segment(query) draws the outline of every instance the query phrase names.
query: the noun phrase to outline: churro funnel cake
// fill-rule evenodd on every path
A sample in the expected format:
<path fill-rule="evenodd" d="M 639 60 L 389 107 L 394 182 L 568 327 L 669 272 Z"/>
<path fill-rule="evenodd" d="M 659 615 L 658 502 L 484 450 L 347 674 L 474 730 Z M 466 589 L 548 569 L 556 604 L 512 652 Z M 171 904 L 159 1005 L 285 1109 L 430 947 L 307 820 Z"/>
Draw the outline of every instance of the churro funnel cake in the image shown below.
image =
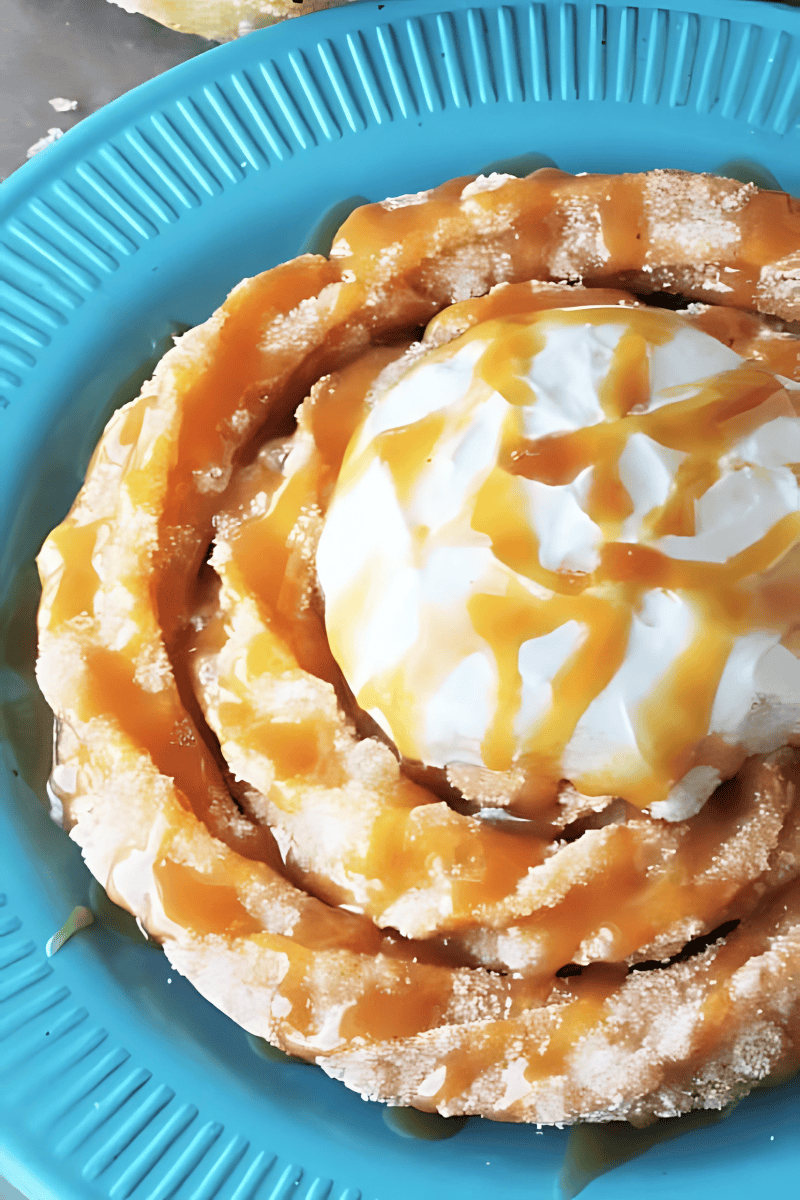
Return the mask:
<path fill-rule="evenodd" d="M 800 1045 L 800 881 L 798 587 L 800 548 L 800 208 L 793 198 L 722 179 L 671 172 L 575 178 L 548 168 L 526 178 L 482 176 L 356 210 L 337 234 L 329 259 L 307 255 L 240 284 L 207 323 L 179 338 L 141 394 L 109 422 L 72 511 L 42 547 L 39 680 L 59 722 L 53 781 L 67 827 L 110 897 L 130 910 L 200 992 L 249 1031 L 318 1065 L 364 1096 L 430 1111 L 545 1123 L 626 1119 L 638 1124 L 701 1107 L 722 1108 L 774 1070 L 794 1064 Z"/>

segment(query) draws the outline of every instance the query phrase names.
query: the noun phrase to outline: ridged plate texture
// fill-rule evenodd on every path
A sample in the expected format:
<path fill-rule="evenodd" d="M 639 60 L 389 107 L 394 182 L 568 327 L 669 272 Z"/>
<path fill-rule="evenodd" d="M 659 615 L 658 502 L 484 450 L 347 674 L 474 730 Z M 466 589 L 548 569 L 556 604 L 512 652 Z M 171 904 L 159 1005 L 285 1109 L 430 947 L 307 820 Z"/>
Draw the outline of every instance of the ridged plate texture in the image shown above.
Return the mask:
<path fill-rule="evenodd" d="M 380 1106 L 366 1104 L 313 1069 L 259 1057 L 243 1033 L 201 1000 L 154 949 L 123 934 L 104 915 L 48 960 L 43 947 L 76 904 L 92 903 L 91 885 L 76 849 L 50 821 L 40 801 L 47 769 L 49 718 L 32 684 L 34 585 L 33 556 L 74 495 L 103 422 L 113 407 L 134 395 L 175 332 L 206 317 L 236 281 L 304 249 L 327 211 L 349 199 L 406 193 L 531 152 L 547 155 L 567 170 L 712 169 L 733 159 L 755 160 L 800 194 L 800 11 L 743 0 L 625 4 L 392 0 L 346 6 L 249 36 L 184 64 L 92 116 L 0 187 L 0 521 L 6 534 L 0 562 L 0 1167 L 33 1200 L 450 1200 L 551 1200 L 564 1153 L 567 1131 L 507 1127 L 474 1120 L 449 1141 L 402 1139 L 387 1126 Z M 723 1188 L 730 1200 L 797 1190 L 800 1091 L 792 1084 L 753 1095 L 723 1122 L 662 1144 L 588 1185 L 590 1197 L 701 1197 Z"/>

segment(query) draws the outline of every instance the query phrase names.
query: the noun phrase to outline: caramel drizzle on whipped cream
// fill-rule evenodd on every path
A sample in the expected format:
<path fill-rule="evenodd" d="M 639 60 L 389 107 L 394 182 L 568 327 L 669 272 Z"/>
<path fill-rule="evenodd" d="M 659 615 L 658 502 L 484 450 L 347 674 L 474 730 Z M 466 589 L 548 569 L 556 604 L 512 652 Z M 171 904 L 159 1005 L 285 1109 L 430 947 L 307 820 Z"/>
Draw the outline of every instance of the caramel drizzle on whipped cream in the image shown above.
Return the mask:
<path fill-rule="evenodd" d="M 636 741 L 644 763 L 616 773 L 612 785 L 602 770 L 571 778 L 577 788 L 594 796 L 612 791 L 642 808 L 662 799 L 697 761 L 697 745 L 709 734 L 711 713 L 722 673 L 737 638 L 756 629 L 784 632 L 794 624 L 797 604 L 789 593 L 766 598 L 758 582 L 800 540 L 800 512 L 787 513 L 753 544 L 720 563 L 677 559 L 647 543 L 665 536 L 694 536 L 694 503 L 720 476 L 719 459 L 763 424 L 778 417 L 797 418 L 800 402 L 776 377 L 755 363 L 717 374 L 690 390 L 692 394 L 646 411 L 650 398 L 648 347 L 667 343 L 683 317 L 657 310 L 630 309 L 598 394 L 605 421 L 527 441 L 514 413 L 537 400 L 526 374 L 532 360 L 546 346 L 542 328 L 610 325 L 620 314 L 605 308 L 493 317 L 411 367 L 412 373 L 442 365 L 472 342 L 482 347 L 473 370 L 472 383 L 456 418 L 439 409 L 410 424 L 379 433 L 367 446 L 357 433 L 343 469 L 344 495 L 379 461 L 389 468 L 399 503 L 406 506 L 415 486 L 448 430 L 465 424 L 490 390 L 509 402 L 499 458 L 472 502 L 470 528 L 489 536 L 495 557 L 533 585 L 531 589 L 510 579 L 501 594 L 483 593 L 478 586 L 465 602 L 473 630 L 491 649 L 498 671 L 497 702 L 480 750 L 485 767 L 502 773 L 519 764 L 525 772 L 527 806 L 550 803 L 566 773 L 563 756 L 581 717 L 623 666 L 633 617 L 647 591 L 661 588 L 687 599 L 696 624 L 690 641 L 639 705 L 636 714 Z M 415 656 L 413 692 L 405 659 L 369 679 L 357 692 L 362 708 L 387 714 L 398 749 L 409 758 L 424 758 L 419 724 L 425 701 L 453 669 L 457 637 L 433 605 L 425 605 L 425 647 Z M 544 568 L 519 477 L 552 485 L 570 484 L 589 467 L 593 476 L 584 510 L 603 534 L 597 567 L 591 572 Z M 521 703 L 520 649 L 526 641 L 550 634 L 572 621 L 584 631 L 583 641 L 552 678 L 552 701 L 519 753 L 514 730 Z M 619 540 L 634 503 L 620 479 L 620 456 L 636 433 L 682 455 L 669 496 L 644 515 L 637 540 Z M 374 588 L 373 572 L 385 570 L 368 559 L 325 617 L 332 648 L 342 664 L 359 661 L 351 640 L 361 635 L 355 614 Z M 429 533 L 424 525 L 411 531 L 425 541 Z"/>

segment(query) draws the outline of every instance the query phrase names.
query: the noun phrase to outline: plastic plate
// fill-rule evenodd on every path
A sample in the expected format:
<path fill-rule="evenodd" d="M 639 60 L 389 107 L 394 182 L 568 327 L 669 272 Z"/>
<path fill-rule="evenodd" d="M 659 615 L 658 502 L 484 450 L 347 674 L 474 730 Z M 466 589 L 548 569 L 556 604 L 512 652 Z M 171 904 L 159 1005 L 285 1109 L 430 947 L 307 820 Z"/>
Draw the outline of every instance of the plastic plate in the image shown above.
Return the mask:
<path fill-rule="evenodd" d="M 175 331 L 205 318 L 239 279 L 291 256 L 324 235 L 325 214 L 357 196 L 373 199 L 413 191 L 535 151 L 573 172 L 674 167 L 708 171 L 732 160 L 755 160 L 800 193 L 800 12 L 766 3 L 658 0 L 634 3 L 396 0 L 347 6 L 249 36 L 181 65 L 86 120 L 0 187 L 0 523 L 7 534 L 0 558 L 0 1169 L 34 1200 L 168 1200 L 407 1200 L 552 1197 L 642 1148 L 634 1139 L 587 1143 L 562 1173 L 569 1133 L 471 1121 L 445 1141 L 397 1136 L 380 1105 L 368 1104 L 312 1068 L 264 1059 L 240 1030 L 202 1000 L 156 950 L 122 932 L 90 883 L 75 846 L 50 822 L 42 802 L 52 725 L 32 682 L 36 590 L 33 558 L 46 532 L 67 511 L 108 411 L 134 394 Z M 785 1196 L 797 1187 L 800 1092 L 792 1083 L 756 1093 L 718 1124 L 696 1122 L 588 1184 L 592 1197 L 705 1197 L 712 1187 L 737 1200 L 762 1190 Z M 98 920 L 48 960 L 44 945 L 77 903 L 94 905 Z"/>

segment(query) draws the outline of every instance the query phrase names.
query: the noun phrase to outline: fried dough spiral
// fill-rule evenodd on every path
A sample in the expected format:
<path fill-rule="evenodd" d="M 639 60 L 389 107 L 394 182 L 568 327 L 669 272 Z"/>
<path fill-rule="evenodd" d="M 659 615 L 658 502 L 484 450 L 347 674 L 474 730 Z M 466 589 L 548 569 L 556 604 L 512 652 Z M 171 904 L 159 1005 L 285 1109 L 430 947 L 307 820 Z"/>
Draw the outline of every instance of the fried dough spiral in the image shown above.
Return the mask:
<path fill-rule="evenodd" d="M 800 810 L 795 802 L 800 759 L 791 747 L 747 761 L 695 816 L 669 825 L 613 797 L 587 798 L 564 788 L 557 810 L 518 826 L 483 818 L 508 782 L 452 772 L 449 782 L 406 770 L 353 705 L 326 644 L 314 566 L 317 537 L 342 458 L 372 381 L 423 334 L 423 346 L 438 346 L 497 313 L 579 305 L 636 305 L 645 293 L 669 292 L 693 302 L 691 322 L 785 377 L 800 378 L 800 345 L 785 324 L 800 320 L 800 205 L 790 197 L 717 178 L 676 173 L 574 177 L 545 169 L 523 180 L 507 176 L 454 180 L 434 190 L 358 209 L 338 232 L 329 259 L 307 255 L 241 283 L 209 321 L 179 338 L 139 397 L 111 418 L 71 513 L 43 546 L 38 678 L 60 726 L 55 777 L 70 834 L 110 896 L 135 914 L 199 991 L 249 1031 L 310 1060 L 365 1096 L 438 1112 L 544 1123 L 672 1116 L 696 1107 L 721 1107 L 796 1055 L 800 1042 Z"/>

